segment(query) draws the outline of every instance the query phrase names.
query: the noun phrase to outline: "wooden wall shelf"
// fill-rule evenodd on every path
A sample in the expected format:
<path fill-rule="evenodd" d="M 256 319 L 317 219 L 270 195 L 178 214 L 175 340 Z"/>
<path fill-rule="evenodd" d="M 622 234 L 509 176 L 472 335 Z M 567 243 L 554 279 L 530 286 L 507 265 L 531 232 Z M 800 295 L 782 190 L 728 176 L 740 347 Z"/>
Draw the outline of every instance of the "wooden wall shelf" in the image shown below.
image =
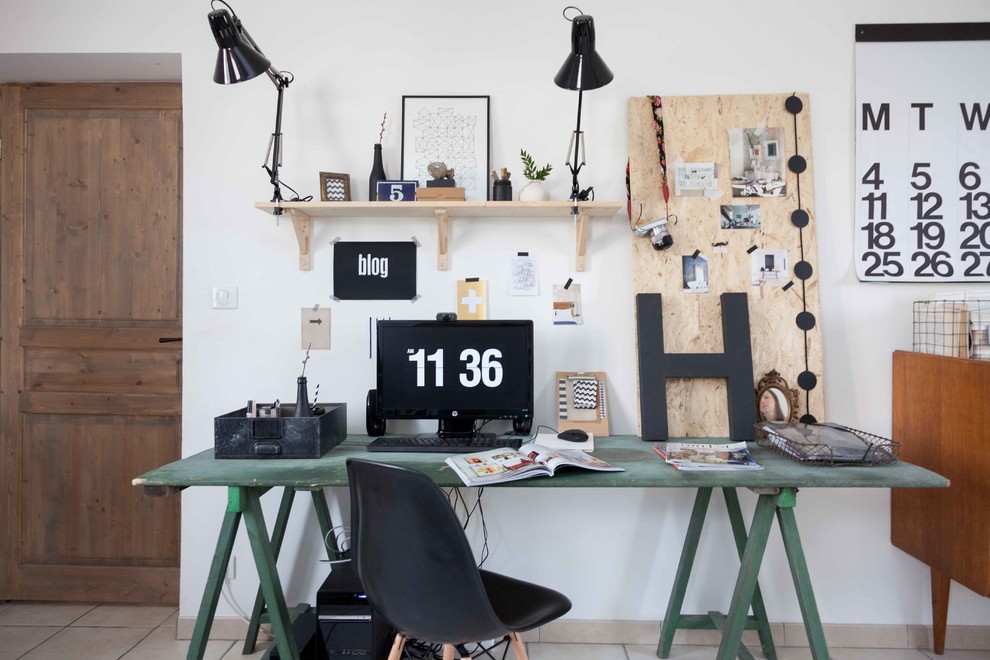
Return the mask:
<path fill-rule="evenodd" d="M 571 201 L 527 202 L 358 202 L 281 202 L 282 213 L 292 220 L 299 246 L 299 269 L 311 270 L 311 251 L 310 241 L 312 220 L 322 218 L 353 218 L 368 217 L 391 218 L 436 217 L 438 233 L 437 270 L 447 270 L 450 232 L 449 225 L 451 218 L 496 217 L 569 217 L 573 214 Z M 595 201 L 579 203 L 575 227 L 576 271 L 586 270 L 587 221 L 592 217 L 612 217 L 623 207 L 623 202 Z M 255 207 L 269 214 L 274 214 L 275 204 L 271 202 L 257 202 Z"/>

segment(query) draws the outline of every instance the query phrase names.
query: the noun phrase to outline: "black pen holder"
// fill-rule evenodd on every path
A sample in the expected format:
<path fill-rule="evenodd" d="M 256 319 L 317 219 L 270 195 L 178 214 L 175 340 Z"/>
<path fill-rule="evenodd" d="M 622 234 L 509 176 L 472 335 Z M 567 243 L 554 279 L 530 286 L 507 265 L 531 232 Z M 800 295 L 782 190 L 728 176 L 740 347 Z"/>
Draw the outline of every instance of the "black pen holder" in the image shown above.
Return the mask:
<path fill-rule="evenodd" d="M 512 188 L 510 180 L 497 180 L 493 182 L 493 195 L 492 197 L 493 201 L 512 201 Z"/>

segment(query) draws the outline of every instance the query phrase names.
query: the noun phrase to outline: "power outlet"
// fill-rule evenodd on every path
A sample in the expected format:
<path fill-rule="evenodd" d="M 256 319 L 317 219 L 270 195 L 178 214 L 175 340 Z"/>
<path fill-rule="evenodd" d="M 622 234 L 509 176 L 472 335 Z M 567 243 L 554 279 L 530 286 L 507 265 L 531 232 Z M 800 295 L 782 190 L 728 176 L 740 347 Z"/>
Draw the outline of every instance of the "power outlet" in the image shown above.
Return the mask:
<path fill-rule="evenodd" d="M 331 349 L 330 308 L 319 308 L 315 310 L 311 308 L 303 308 L 301 316 L 301 346 L 303 350 L 309 349 L 316 350 L 327 350 Z"/>

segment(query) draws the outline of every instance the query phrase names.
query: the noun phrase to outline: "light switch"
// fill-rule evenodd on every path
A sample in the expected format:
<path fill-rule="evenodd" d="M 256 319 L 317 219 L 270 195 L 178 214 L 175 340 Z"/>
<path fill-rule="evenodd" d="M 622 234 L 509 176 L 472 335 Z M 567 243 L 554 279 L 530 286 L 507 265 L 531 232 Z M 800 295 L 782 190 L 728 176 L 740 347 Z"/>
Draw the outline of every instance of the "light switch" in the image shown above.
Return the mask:
<path fill-rule="evenodd" d="M 238 309 L 238 289 L 236 286 L 212 285 L 212 309 Z"/>

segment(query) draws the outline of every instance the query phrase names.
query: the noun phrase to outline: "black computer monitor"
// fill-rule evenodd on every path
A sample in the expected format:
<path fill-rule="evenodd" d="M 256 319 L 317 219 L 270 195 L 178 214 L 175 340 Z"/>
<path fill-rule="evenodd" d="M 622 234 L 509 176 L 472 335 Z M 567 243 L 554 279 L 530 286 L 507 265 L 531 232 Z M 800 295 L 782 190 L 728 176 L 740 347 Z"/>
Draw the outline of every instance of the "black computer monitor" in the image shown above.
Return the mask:
<path fill-rule="evenodd" d="M 478 420 L 511 419 L 516 432 L 528 433 L 533 417 L 534 383 L 533 379 L 534 357 L 533 322 L 528 320 L 400 321 L 377 321 L 377 390 L 375 396 L 377 417 L 381 419 L 437 419 L 439 436 L 475 436 Z"/>

